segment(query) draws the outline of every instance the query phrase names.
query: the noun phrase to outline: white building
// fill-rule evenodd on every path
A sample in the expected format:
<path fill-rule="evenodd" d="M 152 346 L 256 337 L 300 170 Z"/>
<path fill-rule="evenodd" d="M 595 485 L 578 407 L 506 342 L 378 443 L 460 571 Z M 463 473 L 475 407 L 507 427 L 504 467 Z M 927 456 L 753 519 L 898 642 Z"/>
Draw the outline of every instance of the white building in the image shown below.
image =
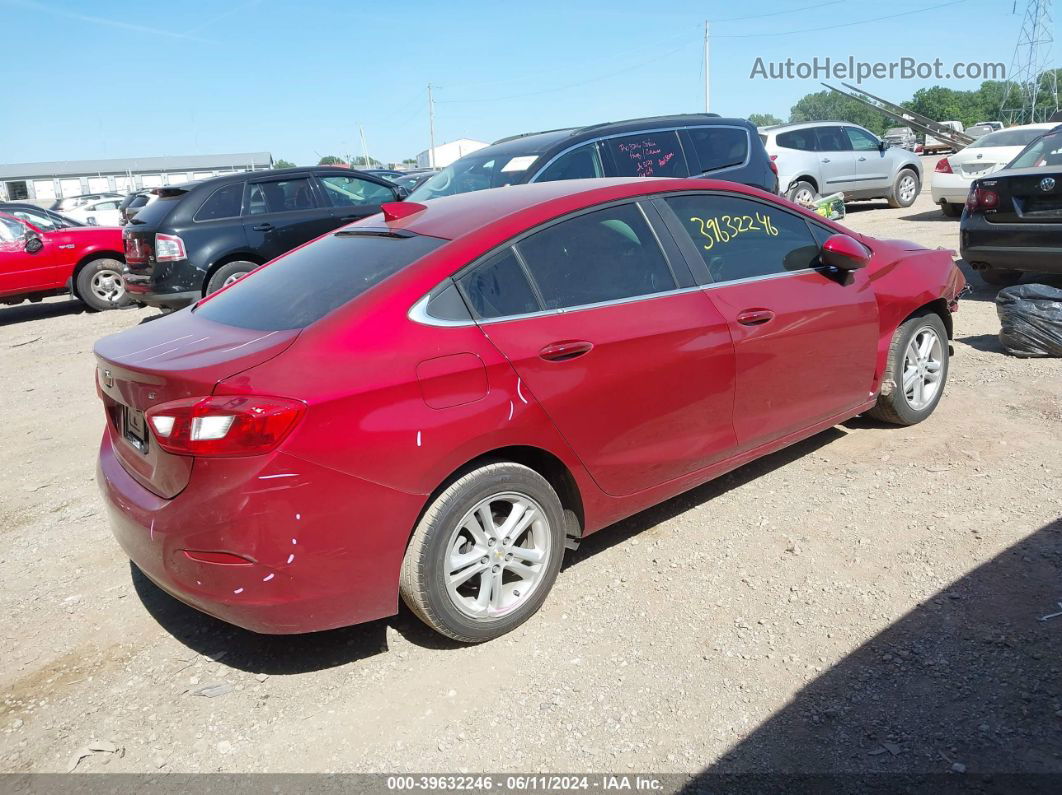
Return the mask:
<path fill-rule="evenodd" d="M 142 188 L 174 185 L 227 173 L 272 168 L 272 158 L 269 152 L 214 155 L 198 155 L 76 161 L 64 161 L 0 165 L 0 200 L 17 201 L 26 200 L 44 204 L 54 199 L 91 193 L 112 192 L 123 194 Z"/>
<path fill-rule="evenodd" d="M 432 150 L 427 150 L 417 155 L 417 168 L 443 168 L 465 155 L 488 146 L 488 143 L 465 138 L 438 145 Z M 433 152 L 434 157 L 430 157 Z"/>

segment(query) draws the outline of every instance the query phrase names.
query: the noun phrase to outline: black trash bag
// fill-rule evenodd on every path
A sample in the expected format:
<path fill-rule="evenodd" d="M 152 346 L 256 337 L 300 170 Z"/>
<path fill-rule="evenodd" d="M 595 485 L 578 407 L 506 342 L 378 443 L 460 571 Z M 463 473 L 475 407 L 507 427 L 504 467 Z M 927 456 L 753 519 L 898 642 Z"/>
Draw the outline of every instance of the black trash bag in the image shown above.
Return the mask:
<path fill-rule="evenodd" d="M 1040 284 L 1010 286 L 999 291 L 996 298 L 997 311 L 1001 324 L 1000 341 L 1007 352 L 1018 357 L 1062 357 L 1062 289 Z"/>

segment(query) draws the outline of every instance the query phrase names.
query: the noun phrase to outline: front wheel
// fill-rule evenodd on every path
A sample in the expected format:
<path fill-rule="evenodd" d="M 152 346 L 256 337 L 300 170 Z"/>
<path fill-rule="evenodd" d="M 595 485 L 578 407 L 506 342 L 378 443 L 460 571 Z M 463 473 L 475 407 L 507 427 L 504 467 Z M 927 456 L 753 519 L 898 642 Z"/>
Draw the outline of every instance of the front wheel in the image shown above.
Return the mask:
<path fill-rule="evenodd" d="M 123 265 L 121 261 L 111 258 L 101 258 L 92 261 L 83 266 L 77 275 L 75 287 L 77 297 L 92 311 L 102 311 L 124 307 L 130 303 L 130 296 L 126 291 L 122 275 Z"/>
<path fill-rule="evenodd" d="M 920 182 L 918 176 L 913 170 L 906 168 L 900 171 L 887 198 L 889 206 L 895 208 L 903 208 L 910 207 L 916 199 L 920 191 Z"/>
<path fill-rule="evenodd" d="M 509 461 L 484 465 L 457 479 L 430 504 L 414 532 L 401 567 L 400 590 L 403 600 L 419 618 L 435 630 L 460 642 L 477 643 L 500 637 L 525 621 L 539 609 L 554 583 L 561 564 L 565 546 L 564 511 L 556 492 L 542 476 L 528 467 Z"/>
<path fill-rule="evenodd" d="M 935 312 L 926 310 L 905 320 L 896 331 L 889 349 L 882 389 L 876 404 L 867 415 L 896 425 L 914 425 L 926 419 L 933 411 L 941 398 L 947 378 L 949 365 L 949 351 L 947 333 L 942 320 Z"/>

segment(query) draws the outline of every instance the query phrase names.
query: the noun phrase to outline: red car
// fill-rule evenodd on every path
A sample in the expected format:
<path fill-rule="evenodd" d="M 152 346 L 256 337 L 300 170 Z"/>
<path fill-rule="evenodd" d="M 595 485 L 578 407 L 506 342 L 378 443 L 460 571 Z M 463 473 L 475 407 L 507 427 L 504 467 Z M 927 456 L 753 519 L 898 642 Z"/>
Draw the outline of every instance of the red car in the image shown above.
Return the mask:
<path fill-rule="evenodd" d="M 556 578 L 564 551 L 580 538 L 759 457 L 862 413 L 904 426 L 922 421 L 936 408 L 947 377 L 952 318 L 964 281 L 949 252 L 863 237 L 763 191 L 718 181 L 636 178 L 553 182 L 472 192 L 421 204 L 384 204 L 384 212 L 317 239 L 275 260 L 191 308 L 97 342 L 98 389 L 107 413 L 97 475 L 118 541 L 143 573 L 178 599 L 224 620 L 261 633 L 296 633 L 342 626 L 395 614 L 400 596 L 429 626 L 463 642 L 487 641 L 516 627 L 539 608 Z"/>
<path fill-rule="evenodd" d="M 0 304 L 16 304 L 25 300 L 38 301 L 48 296 L 70 292 L 92 310 L 106 310 L 126 305 L 129 301 L 121 275 L 124 264 L 122 234 L 120 228 L 82 227 L 67 227 L 46 231 L 7 213 L 0 212 Z"/>

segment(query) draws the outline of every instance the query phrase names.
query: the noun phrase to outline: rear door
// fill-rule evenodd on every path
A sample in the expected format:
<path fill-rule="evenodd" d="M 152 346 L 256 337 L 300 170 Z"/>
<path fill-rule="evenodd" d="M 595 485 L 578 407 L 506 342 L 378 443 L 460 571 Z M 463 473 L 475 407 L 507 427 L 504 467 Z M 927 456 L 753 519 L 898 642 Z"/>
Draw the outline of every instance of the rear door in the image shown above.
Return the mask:
<path fill-rule="evenodd" d="M 330 208 L 330 214 L 335 222 L 332 226 L 341 226 L 379 212 L 381 203 L 396 201 L 398 197 L 392 188 L 370 180 L 342 173 L 317 172 L 317 178 L 319 187 L 326 203 Z"/>
<path fill-rule="evenodd" d="M 318 198 L 311 175 L 298 175 L 279 178 L 263 178 L 251 180 L 247 183 L 243 222 L 248 245 L 268 261 L 336 227 L 330 208 L 325 206 L 323 198 Z"/>
<path fill-rule="evenodd" d="M 543 227 L 481 262 L 459 278 L 458 284 L 485 334 L 511 362 L 519 378 L 518 397 L 539 402 L 603 490 L 612 495 L 630 494 L 681 476 L 726 457 L 734 449 L 735 439 L 731 416 L 734 394 L 734 357 L 727 323 L 695 286 L 677 249 L 667 256 L 640 205 L 628 202 L 584 212 Z"/>
<path fill-rule="evenodd" d="M 740 447 L 746 450 L 783 437 L 857 407 L 869 399 L 874 374 L 878 339 L 878 321 L 875 294 L 864 270 L 856 271 L 850 284 L 818 265 L 818 251 L 829 232 L 771 203 L 724 193 L 695 193 L 657 201 L 686 253 L 704 292 L 727 322 L 735 345 L 737 377 L 734 423 Z"/>
<path fill-rule="evenodd" d="M 877 139 L 864 130 L 846 125 L 844 129 L 852 148 L 856 159 L 855 167 L 857 184 L 854 189 L 885 188 L 891 186 L 891 169 L 892 161 L 889 156 L 889 150 L 881 150 Z"/>
<path fill-rule="evenodd" d="M 815 128 L 820 173 L 821 177 L 819 188 L 822 195 L 827 195 L 840 191 L 857 190 L 856 157 L 848 137 L 840 125 L 826 125 Z"/>

